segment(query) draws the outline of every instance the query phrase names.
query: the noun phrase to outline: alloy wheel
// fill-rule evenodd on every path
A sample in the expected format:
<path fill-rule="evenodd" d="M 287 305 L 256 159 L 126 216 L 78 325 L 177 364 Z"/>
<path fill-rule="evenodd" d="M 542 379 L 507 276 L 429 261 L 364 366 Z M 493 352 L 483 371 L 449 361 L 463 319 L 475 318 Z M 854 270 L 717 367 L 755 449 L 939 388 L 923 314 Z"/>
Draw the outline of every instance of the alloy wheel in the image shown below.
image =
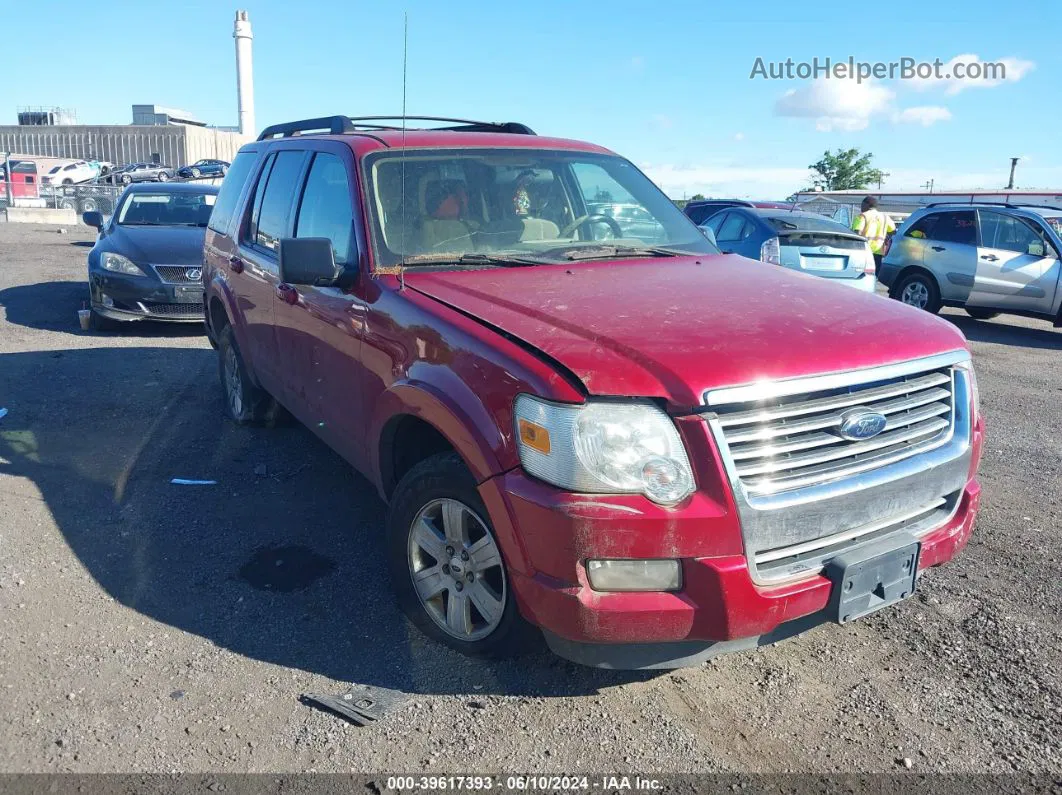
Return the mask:
<path fill-rule="evenodd" d="M 238 357 L 234 347 L 229 347 L 226 353 L 225 364 L 226 388 L 228 404 L 233 417 L 238 419 L 243 413 L 243 398 L 242 379 Z"/>
<path fill-rule="evenodd" d="M 409 530 L 407 559 L 410 577 L 422 606 L 435 623 L 450 636 L 463 641 L 477 641 L 489 635 L 501 624 L 506 605 L 507 583 L 501 555 L 493 536 L 479 516 L 465 504 L 455 499 L 445 498 L 431 501 L 417 514 Z"/>
<path fill-rule="evenodd" d="M 925 284 L 920 281 L 912 281 L 905 286 L 901 294 L 901 302 L 920 309 L 924 309 L 927 305 L 929 301 L 929 291 Z"/>

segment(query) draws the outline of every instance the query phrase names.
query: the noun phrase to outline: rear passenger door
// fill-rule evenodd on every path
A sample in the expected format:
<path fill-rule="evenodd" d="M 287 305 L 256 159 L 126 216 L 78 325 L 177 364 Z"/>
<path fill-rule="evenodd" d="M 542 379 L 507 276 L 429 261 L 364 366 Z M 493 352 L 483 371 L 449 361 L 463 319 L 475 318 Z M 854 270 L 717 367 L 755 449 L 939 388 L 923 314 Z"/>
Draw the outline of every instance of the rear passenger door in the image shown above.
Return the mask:
<path fill-rule="evenodd" d="M 251 350 L 245 352 L 261 384 L 290 409 L 285 393 L 274 327 L 274 299 L 279 281 L 277 257 L 277 247 L 280 239 L 290 236 L 297 193 L 308 157 L 308 151 L 297 149 L 279 149 L 269 155 L 259 175 L 252 199 L 248 202 L 240 228 L 237 256 L 243 269 L 233 282 L 238 293 L 238 305 L 243 315 Z"/>
<path fill-rule="evenodd" d="M 278 354 L 285 393 L 292 397 L 289 407 L 302 421 L 356 466 L 363 463 L 365 418 L 363 408 L 364 379 L 360 353 L 368 305 L 352 293 L 338 287 L 295 286 L 282 284 L 274 303 Z M 357 194 L 353 181 L 353 157 L 348 146 L 318 144 L 322 148 L 314 152 L 301 191 L 297 191 L 296 214 L 290 237 L 330 239 L 336 262 L 344 267 L 346 283 L 354 283 L 364 253 L 355 231 L 354 208 Z"/>
<path fill-rule="evenodd" d="M 1045 232 L 1027 219 L 990 210 L 978 210 L 980 234 L 975 284 L 968 303 L 977 306 L 1049 313 L 1053 302 L 1055 286 L 1058 279 L 1059 263 L 1056 253 Z"/>
<path fill-rule="evenodd" d="M 759 247 L 753 239 L 755 228 L 754 224 L 741 211 L 731 210 L 721 222 L 717 232 L 717 242 L 720 249 L 725 253 L 734 253 L 754 259 L 759 259 Z M 754 253 L 751 248 L 757 248 Z"/>
<path fill-rule="evenodd" d="M 977 265 L 977 245 L 978 241 L 976 211 L 972 210 L 943 211 L 933 214 L 933 222 L 926 226 L 923 264 L 936 278 L 943 301 L 966 302 L 973 288 Z"/>

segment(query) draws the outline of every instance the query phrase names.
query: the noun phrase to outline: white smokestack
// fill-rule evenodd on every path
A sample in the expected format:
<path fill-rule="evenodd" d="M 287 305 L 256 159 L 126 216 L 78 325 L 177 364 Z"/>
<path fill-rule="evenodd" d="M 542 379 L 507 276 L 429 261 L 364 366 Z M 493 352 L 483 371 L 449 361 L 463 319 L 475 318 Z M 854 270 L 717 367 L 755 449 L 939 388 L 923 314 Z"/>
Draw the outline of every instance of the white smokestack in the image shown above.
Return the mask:
<path fill-rule="evenodd" d="M 257 135 L 257 129 L 255 125 L 252 56 L 252 33 L 247 11 L 239 9 L 236 13 L 233 35 L 235 39 L 239 120 L 239 130 L 242 135 Z"/>

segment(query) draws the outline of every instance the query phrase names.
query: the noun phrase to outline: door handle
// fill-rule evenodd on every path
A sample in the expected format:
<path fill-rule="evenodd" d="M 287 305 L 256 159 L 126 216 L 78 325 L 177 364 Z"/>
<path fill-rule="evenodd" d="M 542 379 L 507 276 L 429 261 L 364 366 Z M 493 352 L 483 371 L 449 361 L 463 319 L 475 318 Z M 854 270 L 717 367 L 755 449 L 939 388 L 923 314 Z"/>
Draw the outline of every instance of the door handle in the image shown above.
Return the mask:
<path fill-rule="evenodd" d="M 277 297 L 290 305 L 298 304 L 299 294 L 295 287 L 284 283 L 279 283 L 274 290 Z"/>
<path fill-rule="evenodd" d="M 939 252 L 943 252 L 947 249 L 945 247 L 937 246 L 931 246 L 932 250 Z"/>
<path fill-rule="evenodd" d="M 230 269 L 237 274 L 242 273 L 244 269 L 244 262 L 239 256 L 230 256 L 229 261 Z"/>
<path fill-rule="evenodd" d="M 994 262 L 1000 258 L 995 255 L 981 255 L 981 259 Z"/>

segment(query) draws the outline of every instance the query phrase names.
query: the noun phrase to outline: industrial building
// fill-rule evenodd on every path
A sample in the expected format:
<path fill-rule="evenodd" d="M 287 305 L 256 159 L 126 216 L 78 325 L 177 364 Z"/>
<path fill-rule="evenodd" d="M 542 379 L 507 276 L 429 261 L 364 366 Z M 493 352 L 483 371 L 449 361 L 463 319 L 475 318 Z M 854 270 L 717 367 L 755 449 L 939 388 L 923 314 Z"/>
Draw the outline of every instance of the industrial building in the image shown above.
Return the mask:
<path fill-rule="evenodd" d="M 239 148 L 255 137 L 251 48 L 252 34 L 247 11 L 237 11 L 233 34 L 237 61 L 237 79 L 239 128 L 210 126 L 188 112 L 155 105 L 132 105 L 132 125 L 77 125 L 75 115 L 67 110 L 56 108 L 19 109 L 17 125 L 0 125 L 0 152 L 21 158 L 63 158 L 105 161 L 120 164 L 139 162 L 155 162 L 178 167 L 206 157 L 231 161 Z"/>

